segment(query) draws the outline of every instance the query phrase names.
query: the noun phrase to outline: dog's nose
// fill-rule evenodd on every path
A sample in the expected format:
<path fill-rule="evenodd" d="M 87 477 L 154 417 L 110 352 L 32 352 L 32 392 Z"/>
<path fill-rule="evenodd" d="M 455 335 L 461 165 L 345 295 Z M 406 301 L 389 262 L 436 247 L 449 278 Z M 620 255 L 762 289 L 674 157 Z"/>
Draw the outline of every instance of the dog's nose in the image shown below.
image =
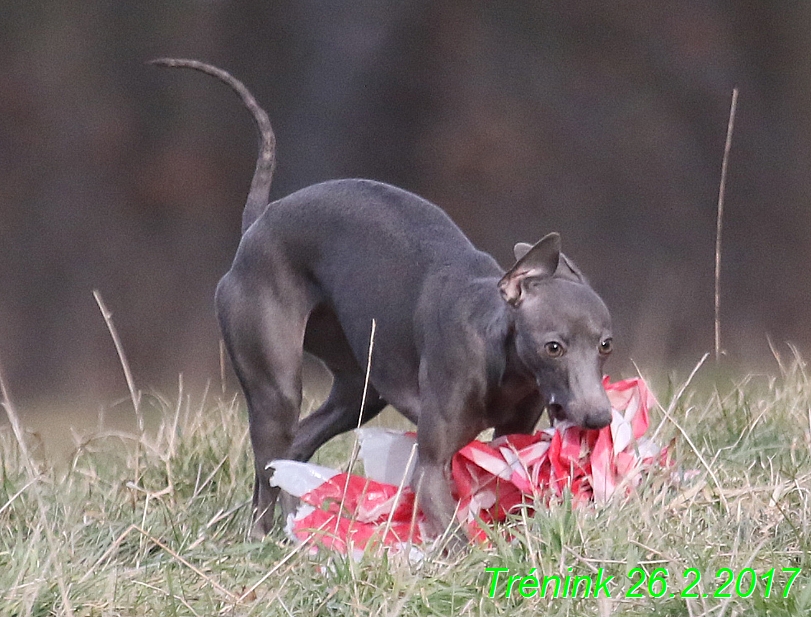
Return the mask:
<path fill-rule="evenodd" d="M 587 414 L 582 425 L 589 429 L 600 429 L 610 424 L 612 417 L 610 408 L 606 409 L 602 409 L 598 411 Z"/>

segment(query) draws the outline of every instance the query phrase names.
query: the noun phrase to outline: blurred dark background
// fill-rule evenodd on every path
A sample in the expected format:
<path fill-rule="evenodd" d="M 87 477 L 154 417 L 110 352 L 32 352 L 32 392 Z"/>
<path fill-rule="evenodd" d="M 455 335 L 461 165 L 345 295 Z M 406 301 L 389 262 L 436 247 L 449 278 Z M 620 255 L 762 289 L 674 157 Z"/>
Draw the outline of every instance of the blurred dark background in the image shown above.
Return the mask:
<path fill-rule="evenodd" d="M 196 385 L 218 376 L 218 335 L 211 298 L 218 278 L 227 270 L 238 242 L 241 211 L 253 169 L 256 140 L 250 117 L 224 85 L 196 73 L 155 69 L 143 63 L 157 56 L 195 57 L 223 66 L 244 81 L 270 113 L 278 138 L 278 166 L 272 194 L 276 198 L 316 181 L 357 175 L 383 180 L 422 194 L 444 208 L 478 246 L 509 266 L 512 244 L 560 230 L 566 251 L 587 274 L 614 313 L 618 356 L 609 367 L 614 375 L 632 371 L 630 357 L 650 371 L 690 366 L 712 346 L 714 242 L 717 192 L 732 87 L 741 91 L 728 180 L 722 279 L 722 334 L 728 367 L 750 370 L 773 364 L 766 337 L 807 350 L 811 342 L 809 253 L 811 110 L 811 4 L 800 2 L 568 2 L 288 1 L 42 2 L 0 2 L 0 364 L 17 400 L 103 400 L 126 392 L 117 357 L 90 290 L 98 287 L 111 310 L 139 385 L 173 389 L 179 372 Z"/>

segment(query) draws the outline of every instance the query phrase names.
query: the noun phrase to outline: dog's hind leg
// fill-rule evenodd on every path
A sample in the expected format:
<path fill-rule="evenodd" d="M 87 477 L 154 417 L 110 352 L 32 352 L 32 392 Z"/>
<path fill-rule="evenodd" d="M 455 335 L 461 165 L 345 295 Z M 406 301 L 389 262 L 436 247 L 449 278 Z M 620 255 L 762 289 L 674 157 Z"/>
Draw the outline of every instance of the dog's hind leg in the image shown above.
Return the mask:
<path fill-rule="evenodd" d="M 327 400 L 315 411 L 301 421 L 297 429 L 289 454 L 291 459 L 303 461 L 308 460 L 322 444 L 339 434 L 352 429 L 378 415 L 387 403 L 379 395 L 372 385 L 368 384 L 365 405 L 363 399 L 365 375 L 355 358 L 334 313 L 322 304 L 313 310 L 307 325 L 304 348 L 321 359 L 333 375 L 333 384 Z M 359 417 L 363 403 L 363 415 Z"/>
<path fill-rule="evenodd" d="M 356 427 L 366 422 L 380 413 L 387 403 L 377 393 L 373 387 L 369 386 L 363 412 L 364 417 L 360 418 L 364 378 L 362 374 L 340 374 L 334 374 L 334 382 L 327 400 L 316 410 L 301 421 L 289 452 L 289 457 L 294 460 L 307 461 L 319 447 L 333 437 Z"/>
<path fill-rule="evenodd" d="M 287 457 L 298 420 L 302 396 L 301 378 L 304 334 L 310 304 L 302 290 L 286 290 L 286 294 L 278 294 L 269 288 L 230 273 L 221 280 L 216 293 L 217 312 L 226 346 L 247 401 L 250 425 L 250 434 L 255 460 L 255 481 L 253 499 L 254 524 L 250 535 L 259 539 L 272 529 L 274 509 L 279 490 L 269 485 L 270 470 L 264 468 L 273 459 Z"/>

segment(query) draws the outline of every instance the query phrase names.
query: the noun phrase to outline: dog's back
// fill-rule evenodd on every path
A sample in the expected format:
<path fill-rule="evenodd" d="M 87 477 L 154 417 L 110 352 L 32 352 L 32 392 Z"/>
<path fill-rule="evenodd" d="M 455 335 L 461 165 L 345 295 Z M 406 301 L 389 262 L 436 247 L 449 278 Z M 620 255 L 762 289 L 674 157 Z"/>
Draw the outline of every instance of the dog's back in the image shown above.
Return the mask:
<path fill-rule="evenodd" d="M 420 353 L 414 320 L 420 303 L 430 299 L 440 304 L 442 293 L 452 293 L 449 280 L 492 279 L 493 298 L 497 299 L 496 283 L 503 272 L 492 257 L 476 249 L 446 214 L 433 204 L 407 191 L 383 183 L 367 180 L 349 179 L 325 182 L 305 188 L 270 204 L 261 217 L 245 232 L 229 276 L 239 276 L 239 272 L 279 272 L 285 283 L 295 280 L 306 286 L 315 303 L 324 305 L 334 312 L 357 361 L 364 365 L 372 318 L 377 321 L 375 362 L 372 368 L 372 381 L 385 391 L 387 381 L 393 381 L 392 392 L 415 392 Z M 445 280 L 437 285 L 437 276 Z"/>

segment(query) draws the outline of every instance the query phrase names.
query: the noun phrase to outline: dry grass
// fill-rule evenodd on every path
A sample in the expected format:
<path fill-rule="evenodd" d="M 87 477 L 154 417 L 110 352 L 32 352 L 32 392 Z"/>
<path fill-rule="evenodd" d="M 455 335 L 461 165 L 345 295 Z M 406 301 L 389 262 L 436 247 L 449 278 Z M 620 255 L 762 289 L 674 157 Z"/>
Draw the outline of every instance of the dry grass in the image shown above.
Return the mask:
<path fill-rule="evenodd" d="M 246 541 L 252 470 L 245 415 L 236 399 L 170 400 L 146 396 L 140 403 L 147 430 L 142 434 L 99 429 L 77 436 L 68 466 L 56 468 L 23 449 L 12 428 L 0 428 L 0 615 L 453 615 L 457 614 L 636 615 L 797 615 L 811 611 L 811 588 L 803 571 L 784 599 L 785 567 L 808 568 L 809 494 L 811 487 L 811 385 L 803 363 L 796 359 L 775 377 L 749 377 L 722 394 L 700 395 L 692 386 L 659 394 L 670 413 L 654 412 L 653 427 L 663 422 L 656 440 L 672 445 L 677 470 L 699 470 L 689 482 L 666 470 L 652 474 L 638 490 L 603 507 L 572 508 L 568 500 L 543 506 L 535 515 L 523 513 L 493 536 L 493 547 L 476 547 L 454 561 L 435 554 L 418 564 L 373 550 L 359 562 L 329 554 L 312 555 L 276 534 L 260 544 Z M 491 599 L 489 567 L 509 568 L 509 574 L 595 575 L 600 567 L 614 578 L 611 598 L 589 599 L 522 597 L 517 583 L 507 599 L 507 578 L 501 579 Z M 765 599 L 765 582 L 760 579 L 751 598 L 739 598 L 732 585 L 730 598 L 713 598 L 720 585 L 714 573 L 725 566 L 736 574 L 750 566 L 760 575 L 776 567 L 771 597 Z M 656 568 L 667 568 L 668 591 L 656 599 L 643 584 L 641 598 L 628 598 L 630 569 L 639 566 L 650 576 Z M 352 437 L 343 437 L 319 454 L 321 464 L 344 464 L 352 449 Z M 680 598 L 686 568 L 696 568 L 702 575 L 695 600 Z"/>

